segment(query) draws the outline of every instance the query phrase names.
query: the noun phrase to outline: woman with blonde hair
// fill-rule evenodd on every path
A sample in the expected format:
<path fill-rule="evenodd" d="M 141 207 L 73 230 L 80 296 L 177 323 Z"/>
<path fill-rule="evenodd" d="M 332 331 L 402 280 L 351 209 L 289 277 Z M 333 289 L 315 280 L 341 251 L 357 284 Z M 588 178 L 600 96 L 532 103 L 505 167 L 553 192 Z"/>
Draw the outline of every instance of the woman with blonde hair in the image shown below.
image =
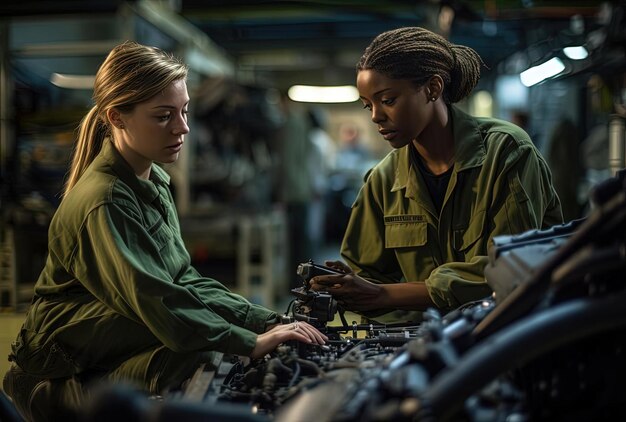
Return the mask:
<path fill-rule="evenodd" d="M 169 188 L 170 176 L 155 163 L 172 163 L 177 159 L 189 130 L 187 119 L 189 98 L 186 85 L 187 69 L 185 64 L 163 50 L 126 41 L 112 50 L 97 73 L 93 93 L 94 105 L 81 122 L 74 156 L 62 201 L 50 225 L 47 262 L 35 286 L 35 296 L 11 352 L 12 365 L 4 380 L 4 389 L 25 419 L 46 420 L 71 415 L 89 396 L 89 385 L 100 382 L 125 382 L 156 395 L 179 386 L 191 376 L 200 363 L 211 363 L 215 351 L 260 358 L 286 340 L 296 340 L 308 343 L 323 343 L 327 338 L 307 323 L 279 325 L 276 313 L 231 292 L 216 280 L 202 276 L 190 264 L 190 257 L 183 243 L 175 206 Z"/>

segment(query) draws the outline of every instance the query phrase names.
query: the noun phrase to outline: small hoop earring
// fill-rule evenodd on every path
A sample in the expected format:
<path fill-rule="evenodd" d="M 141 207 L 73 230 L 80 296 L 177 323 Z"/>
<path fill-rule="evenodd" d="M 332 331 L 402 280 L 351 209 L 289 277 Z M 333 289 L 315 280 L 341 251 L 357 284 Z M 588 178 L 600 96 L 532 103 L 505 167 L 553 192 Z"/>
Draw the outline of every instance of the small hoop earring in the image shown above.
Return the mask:
<path fill-rule="evenodd" d="M 431 100 L 433 102 L 434 102 L 438 99 L 436 97 L 432 97 Z"/>

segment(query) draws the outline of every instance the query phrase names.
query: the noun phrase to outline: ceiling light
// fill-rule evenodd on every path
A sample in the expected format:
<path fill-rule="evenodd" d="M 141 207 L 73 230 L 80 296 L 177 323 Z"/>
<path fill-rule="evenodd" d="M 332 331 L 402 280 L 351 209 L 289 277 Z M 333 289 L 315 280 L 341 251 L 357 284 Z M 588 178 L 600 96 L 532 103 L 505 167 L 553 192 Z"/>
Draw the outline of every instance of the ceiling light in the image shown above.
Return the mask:
<path fill-rule="evenodd" d="M 353 86 L 348 85 L 340 86 L 319 86 L 295 85 L 288 89 L 288 95 L 291 100 L 299 102 L 320 103 L 342 103 L 353 102 L 359 99 L 358 90 Z"/>
<path fill-rule="evenodd" d="M 95 75 L 70 75 L 55 73 L 53 73 L 50 78 L 50 82 L 55 85 L 62 88 L 75 89 L 92 89 L 95 81 Z"/>
<path fill-rule="evenodd" d="M 559 74 L 565 69 L 563 62 L 558 58 L 555 57 L 540 65 L 529 68 L 520 74 L 520 81 L 527 87 L 532 86 L 546 79 Z"/>
<path fill-rule="evenodd" d="M 584 59 L 588 57 L 588 52 L 585 47 L 581 46 L 573 46 L 569 47 L 565 47 L 562 52 L 569 58 L 573 60 L 580 60 Z"/>

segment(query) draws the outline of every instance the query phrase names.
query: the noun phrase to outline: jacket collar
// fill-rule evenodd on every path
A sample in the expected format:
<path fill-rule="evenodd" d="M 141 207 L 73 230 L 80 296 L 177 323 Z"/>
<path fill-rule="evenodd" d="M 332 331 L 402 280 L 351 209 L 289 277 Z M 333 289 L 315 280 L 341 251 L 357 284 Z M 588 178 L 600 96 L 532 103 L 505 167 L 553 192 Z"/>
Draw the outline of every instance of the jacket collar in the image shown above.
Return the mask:
<path fill-rule="evenodd" d="M 103 160 L 110 165 L 115 174 L 144 200 L 150 203 L 160 195 L 156 185 L 169 185 L 170 181 L 170 176 L 162 169 L 158 165 L 152 164 L 150 180 L 145 180 L 138 178 L 130 166 L 113 145 L 108 137 L 103 142 L 102 148 L 100 155 Z"/>
<path fill-rule="evenodd" d="M 455 171 L 461 171 L 470 168 L 480 166 L 484 163 L 486 156 L 486 152 L 484 140 L 476 119 L 453 106 L 449 106 L 449 114 L 452 120 L 456 151 L 455 166 Z"/>
<path fill-rule="evenodd" d="M 479 129 L 476 119 L 451 104 L 448 108 L 450 118 L 452 125 L 455 143 L 456 153 L 452 178 L 456 179 L 457 172 L 482 165 L 485 161 L 486 153 L 482 135 Z M 410 149 L 413 144 L 409 144 L 398 150 L 398 162 L 394 184 L 391 190 L 396 191 L 405 188 L 409 188 L 409 184 L 417 179 L 414 168 L 410 165 Z M 408 196 L 414 197 L 414 195 L 410 195 L 407 191 Z"/>

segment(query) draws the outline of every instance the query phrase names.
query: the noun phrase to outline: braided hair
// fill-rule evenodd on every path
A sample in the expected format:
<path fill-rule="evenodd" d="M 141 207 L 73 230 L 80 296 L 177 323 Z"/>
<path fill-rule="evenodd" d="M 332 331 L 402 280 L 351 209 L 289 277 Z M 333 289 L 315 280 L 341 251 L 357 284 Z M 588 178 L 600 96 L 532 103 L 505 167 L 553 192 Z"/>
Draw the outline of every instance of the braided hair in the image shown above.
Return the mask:
<path fill-rule="evenodd" d="M 469 47 L 453 44 L 440 35 L 420 27 L 405 27 L 384 32 L 377 36 L 366 49 L 356 66 L 357 72 L 363 70 L 373 70 L 393 79 L 405 79 L 414 81 L 418 85 L 425 84 L 432 75 L 439 75 L 443 80 L 446 87 L 442 95 L 445 102 L 449 104 L 457 102 L 468 96 L 476 85 L 480 76 L 481 67 L 484 63 L 476 51 Z"/>

